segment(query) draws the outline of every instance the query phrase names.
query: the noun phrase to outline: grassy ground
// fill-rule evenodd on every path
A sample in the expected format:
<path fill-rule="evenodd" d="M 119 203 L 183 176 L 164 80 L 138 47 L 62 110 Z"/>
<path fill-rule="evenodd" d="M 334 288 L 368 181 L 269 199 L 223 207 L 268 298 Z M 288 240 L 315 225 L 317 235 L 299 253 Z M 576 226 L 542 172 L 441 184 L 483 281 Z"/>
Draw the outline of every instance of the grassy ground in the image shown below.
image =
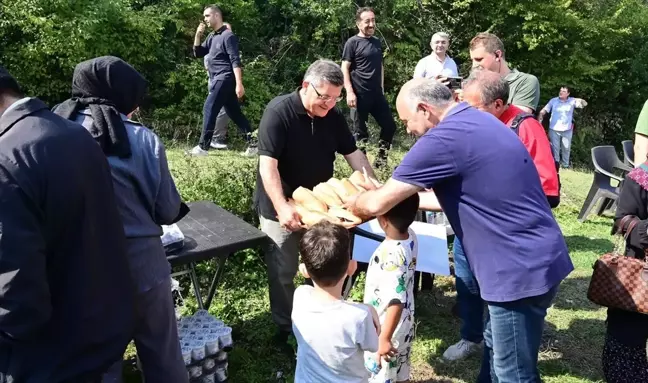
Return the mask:
<path fill-rule="evenodd" d="M 602 382 L 600 359 L 603 341 L 605 311 L 586 300 L 586 293 L 593 261 L 601 254 L 612 249 L 609 217 L 592 217 L 584 225 L 575 220 L 591 181 L 591 174 L 568 170 L 561 172 L 563 187 L 562 203 L 555 213 L 565 235 L 576 270 L 563 283 L 554 305 L 549 311 L 539 366 L 545 382 Z M 230 355 L 229 370 L 231 382 L 291 382 L 295 364 L 294 355 L 285 355 L 273 344 L 272 337 L 275 330 L 268 311 L 269 305 L 264 261 L 257 251 L 238 253 L 230 263 L 211 311 L 233 326 L 236 346 Z M 417 303 L 417 336 L 413 348 L 413 382 L 473 382 L 478 372 L 480 357 L 474 357 L 462 362 L 446 363 L 440 359 L 444 349 L 458 340 L 459 321 L 450 314 L 455 295 L 453 278 L 436 277 L 434 292 L 420 294 Z M 184 197 L 189 200 L 211 199 L 227 207 L 231 202 L 234 210 L 246 209 L 247 202 L 242 204 L 233 197 L 206 198 L 221 191 L 204 188 L 225 187 L 231 181 L 233 189 L 248 194 L 250 189 L 239 189 L 242 177 L 253 177 L 248 173 L 255 167 L 255 160 L 242 159 L 230 154 L 213 154 L 207 159 L 188 159 L 178 150 L 170 150 L 169 157 L 172 170 Z M 208 186 L 200 185 L 199 175 L 214 174 Z M 140 381 L 131 367 L 126 372 L 131 383 Z M 245 170 L 237 173 L 231 169 L 242 164 Z M 206 272 L 210 271 L 211 264 L 201 265 Z M 352 296 L 361 298 L 361 291 L 356 290 Z"/>

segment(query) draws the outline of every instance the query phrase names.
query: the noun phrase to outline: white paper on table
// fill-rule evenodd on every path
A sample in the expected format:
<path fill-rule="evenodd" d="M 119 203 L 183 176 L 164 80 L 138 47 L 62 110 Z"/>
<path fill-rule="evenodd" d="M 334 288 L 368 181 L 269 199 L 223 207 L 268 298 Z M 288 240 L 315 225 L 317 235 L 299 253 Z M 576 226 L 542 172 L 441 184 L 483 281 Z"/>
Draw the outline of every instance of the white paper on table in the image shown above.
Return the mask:
<path fill-rule="evenodd" d="M 450 269 L 448 253 L 446 225 L 441 225 L 431 224 L 415 221 L 411 226 L 412 230 L 416 233 L 418 241 L 418 254 L 416 270 L 419 271 L 442 275 L 450 275 Z M 358 235 L 354 235 L 353 258 L 359 262 L 368 263 L 372 255 L 381 243 Z M 383 236 L 385 235 L 376 218 L 357 227 L 372 233 Z"/>
<path fill-rule="evenodd" d="M 171 225 L 162 225 L 163 233 L 161 239 L 163 246 L 168 246 L 175 243 L 184 241 L 185 237 L 177 225 L 176 223 Z"/>

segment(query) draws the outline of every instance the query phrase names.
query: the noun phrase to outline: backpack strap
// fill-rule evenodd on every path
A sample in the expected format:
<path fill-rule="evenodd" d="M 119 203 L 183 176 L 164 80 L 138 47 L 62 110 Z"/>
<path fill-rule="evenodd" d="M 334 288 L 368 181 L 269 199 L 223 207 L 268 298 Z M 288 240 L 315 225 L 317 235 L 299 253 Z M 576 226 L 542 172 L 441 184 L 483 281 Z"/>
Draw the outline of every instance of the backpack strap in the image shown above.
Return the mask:
<path fill-rule="evenodd" d="M 523 114 L 516 115 L 513 120 L 510 127 L 519 137 L 519 128 L 520 124 L 526 119 L 535 117 L 532 114 L 528 113 L 521 113 Z"/>

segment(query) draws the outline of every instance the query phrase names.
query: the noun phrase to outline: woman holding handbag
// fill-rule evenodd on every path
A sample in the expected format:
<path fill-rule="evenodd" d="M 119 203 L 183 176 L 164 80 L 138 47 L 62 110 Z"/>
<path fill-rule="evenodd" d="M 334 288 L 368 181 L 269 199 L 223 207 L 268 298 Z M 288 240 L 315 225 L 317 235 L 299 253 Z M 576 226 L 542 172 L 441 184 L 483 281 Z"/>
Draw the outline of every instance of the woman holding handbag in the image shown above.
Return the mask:
<path fill-rule="evenodd" d="M 610 307 L 608 310 L 606 338 L 602 358 L 603 371 L 607 382 L 648 382 L 648 365 L 646 345 L 648 338 L 648 315 L 635 311 L 628 311 Z M 627 175 L 620 194 L 615 218 L 614 231 L 626 237 L 626 247 L 625 256 L 643 260 L 648 249 L 648 161 L 637 167 Z"/>

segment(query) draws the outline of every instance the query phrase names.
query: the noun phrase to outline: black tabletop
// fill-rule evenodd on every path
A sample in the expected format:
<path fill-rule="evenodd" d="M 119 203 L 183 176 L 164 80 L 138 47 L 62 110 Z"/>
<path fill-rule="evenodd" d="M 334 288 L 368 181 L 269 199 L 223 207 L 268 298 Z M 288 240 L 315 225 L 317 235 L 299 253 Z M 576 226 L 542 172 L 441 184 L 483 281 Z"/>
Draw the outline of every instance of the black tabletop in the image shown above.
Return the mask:
<path fill-rule="evenodd" d="M 227 256 L 237 251 L 265 244 L 268 240 L 267 235 L 253 226 L 233 214 L 211 202 L 205 201 L 188 203 L 191 211 L 181 220 L 177 224 L 185 237 L 184 246 L 178 253 L 166 257 L 173 266 L 185 264 L 191 262 L 197 262 L 218 257 Z"/>

